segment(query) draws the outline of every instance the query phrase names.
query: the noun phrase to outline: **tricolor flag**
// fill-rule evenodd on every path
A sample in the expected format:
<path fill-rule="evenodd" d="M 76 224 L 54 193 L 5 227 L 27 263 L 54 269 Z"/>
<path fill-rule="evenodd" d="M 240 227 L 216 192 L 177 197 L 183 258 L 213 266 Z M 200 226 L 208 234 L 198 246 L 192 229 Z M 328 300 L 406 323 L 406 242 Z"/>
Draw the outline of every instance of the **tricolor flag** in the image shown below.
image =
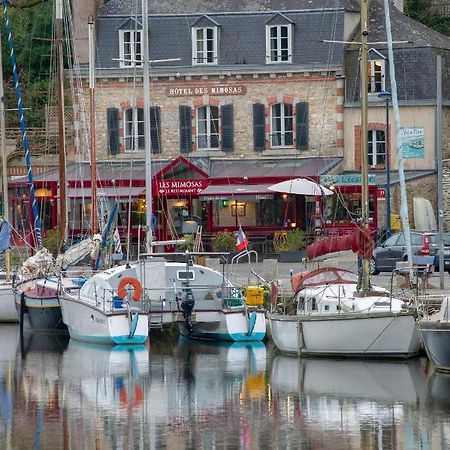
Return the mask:
<path fill-rule="evenodd" d="M 236 246 L 239 252 L 247 248 L 248 246 L 248 241 L 241 226 L 239 226 L 239 228 L 237 238 L 237 242 Z"/>

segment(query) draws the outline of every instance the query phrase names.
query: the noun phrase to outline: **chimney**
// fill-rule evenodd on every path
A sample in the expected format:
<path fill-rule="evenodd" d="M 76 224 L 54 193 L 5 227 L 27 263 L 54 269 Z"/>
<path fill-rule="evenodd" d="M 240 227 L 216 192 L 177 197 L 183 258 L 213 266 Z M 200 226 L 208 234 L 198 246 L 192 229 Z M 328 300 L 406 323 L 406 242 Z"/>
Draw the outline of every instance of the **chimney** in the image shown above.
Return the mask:
<path fill-rule="evenodd" d="M 88 35 L 88 21 L 90 14 L 96 19 L 99 7 L 103 4 L 103 0 L 76 0 L 72 2 L 72 9 L 74 32 L 74 47 L 75 57 L 74 59 L 75 63 L 84 64 L 88 64 L 89 60 Z"/>
<path fill-rule="evenodd" d="M 404 12 L 404 0 L 392 0 L 393 5 L 399 10 L 402 12 Z"/>

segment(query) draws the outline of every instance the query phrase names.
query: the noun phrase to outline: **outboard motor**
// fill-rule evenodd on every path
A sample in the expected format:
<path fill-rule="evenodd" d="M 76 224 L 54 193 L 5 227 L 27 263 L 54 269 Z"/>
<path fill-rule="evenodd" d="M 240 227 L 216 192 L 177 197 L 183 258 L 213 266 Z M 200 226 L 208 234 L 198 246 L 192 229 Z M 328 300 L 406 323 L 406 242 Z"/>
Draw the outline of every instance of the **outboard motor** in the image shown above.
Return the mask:
<path fill-rule="evenodd" d="M 193 330 L 192 325 L 192 313 L 195 303 L 195 299 L 193 295 L 191 288 L 187 288 L 185 296 L 182 300 L 181 303 L 181 307 L 186 324 L 187 327 L 189 331 L 191 334 Z"/>

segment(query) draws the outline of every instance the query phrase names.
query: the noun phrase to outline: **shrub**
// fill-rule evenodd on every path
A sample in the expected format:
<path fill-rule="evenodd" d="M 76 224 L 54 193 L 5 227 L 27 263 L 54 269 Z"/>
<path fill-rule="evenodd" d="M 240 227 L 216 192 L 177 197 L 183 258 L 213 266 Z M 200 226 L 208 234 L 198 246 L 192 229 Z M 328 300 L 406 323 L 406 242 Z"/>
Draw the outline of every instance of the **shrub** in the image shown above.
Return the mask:
<path fill-rule="evenodd" d="M 190 234 L 185 234 L 180 238 L 185 240 L 186 242 L 183 243 L 178 245 L 178 250 L 182 252 L 184 252 L 188 251 L 192 252 L 194 248 L 194 235 Z"/>
<path fill-rule="evenodd" d="M 282 251 L 296 251 L 301 250 L 305 248 L 307 243 L 304 231 L 302 230 L 295 230 L 287 232 L 286 238 L 282 246 Z"/>
<path fill-rule="evenodd" d="M 212 247 L 213 251 L 220 252 L 230 252 L 236 250 L 236 235 L 232 232 L 225 231 L 221 232 L 215 233 L 212 239 Z"/>
<path fill-rule="evenodd" d="M 43 242 L 43 247 L 45 247 L 53 256 L 57 256 L 58 252 L 59 254 L 61 240 L 60 239 L 60 233 L 58 228 L 54 228 L 54 229 L 49 230 L 45 235 L 42 240 Z"/>

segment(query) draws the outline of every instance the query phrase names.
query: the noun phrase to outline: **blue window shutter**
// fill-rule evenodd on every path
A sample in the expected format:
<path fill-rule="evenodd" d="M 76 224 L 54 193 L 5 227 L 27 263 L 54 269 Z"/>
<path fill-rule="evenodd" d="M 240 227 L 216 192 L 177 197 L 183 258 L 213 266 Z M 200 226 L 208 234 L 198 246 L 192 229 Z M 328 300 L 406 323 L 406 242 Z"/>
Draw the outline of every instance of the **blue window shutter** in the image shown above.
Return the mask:
<path fill-rule="evenodd" d="M 188 153 L 192 151 L 192 117 L 191 106 L 181 105 L 179 107 L 180 137 L 180 153 Z"/>
<path fill-rule="evenodd" d="M 118 108 L 107 108 L 107 121 L 108 143 L 108 153 L 112 155 L 118 154 L 120 149 L 119 144 L 119 112 Z"/>
<path fill-rule="evenodd" d="M 151 150 L 153 154 L 161 153 L 161 115 L 159 106 L 150 107 L 150 138 Z"/>
<path fill-rule="evenodd" d="M 265 147 L 265 108 L 264 104 L 256 103 L 253 106 L 253 127 L 254 149 L 256 151 L 263 151 Z"/>
<path fill-rule="evenodd" d="M 309 107 L 307 102 L 300 102 L 296 104 L 296 149 L 300 150 L 308 148 L 309 140 L 309 117 L 308 110 L 309 112 Z"/>
<path fill-rule="evenodd" d="M 222 151 L 227 152 L 234 152 L 234 112 L 232 104 L 227 104 L 222 106 L 221 107 L 221 137 Z"/>

